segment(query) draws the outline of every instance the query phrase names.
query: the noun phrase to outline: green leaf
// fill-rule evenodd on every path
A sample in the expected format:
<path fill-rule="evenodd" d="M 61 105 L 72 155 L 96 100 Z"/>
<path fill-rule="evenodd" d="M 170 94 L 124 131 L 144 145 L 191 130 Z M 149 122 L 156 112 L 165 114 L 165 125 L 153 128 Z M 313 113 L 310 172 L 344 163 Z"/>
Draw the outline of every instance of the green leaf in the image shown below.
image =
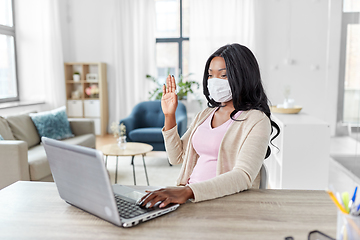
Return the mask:
<path fill-rule="evenodd" d="M 177 89 L 178 93 L 177 93 L 179 100 L 181 100 L 187 98 L 188 93 L 194 94 L 193 90 L 194 86 L 198 89 L 199 89 L 200 85 L 198 82 L 190 80 L 188 81 L 184 80 L 186 79 L 190 76 L 194 74 L 190 73 L 185 76 L 181 74 L 179 74 L 179 76 L 177 84 Z M 154 77 L 148 74 L 145 76 L 152 81 L 157 84 L 157 87 L 155 88 L 151 91 L 149 91 L 149 95 L 150 95 L 149 99 L 161 99 L 162 97 L 162 92 L 163 84 L 160 84 L 158 80 Z M 168 68 L 168 76 L 170 72 L 170 68 Z"/>

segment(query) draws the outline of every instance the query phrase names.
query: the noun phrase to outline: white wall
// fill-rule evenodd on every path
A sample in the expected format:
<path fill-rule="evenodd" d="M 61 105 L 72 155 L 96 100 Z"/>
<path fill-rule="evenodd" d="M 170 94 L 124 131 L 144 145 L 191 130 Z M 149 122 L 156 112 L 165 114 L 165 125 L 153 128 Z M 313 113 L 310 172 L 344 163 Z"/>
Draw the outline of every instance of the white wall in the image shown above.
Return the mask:
<path fill-rule="evenodd" d="M 112 100 L 117 92 L 113 91 L 115 84 L 114 55 L 113 51 L 114 47 L 113 20 L 114 22 L 114 0 L 60 0 L 60 17 L 62 32 L 63 51 L 64 61 L 67 62 L 103 62 L 107 64 L 108 97 L 109 109 L 109 127 L 112 121 L 117 121 L 120 119 L 114 119 L 114 103 Z"/>
<path fill-rule="evenodd" d="M 302 111 L 317 117 L 329 123 L 334 134 L 336 121 L 340 39 L 341 15 L 341 1 L 333 0 L 258 0 L 257 5 L 260 18 L 257 22 L 257 45 L 259 50 L 256 54 L 260 65 L 263 81 L 269 98 L 273 105 L 282 103 L 284 98 L 284 87 L 288 85 L 291 89 L 291 98 L 295 99 L 296 104 L 303 107 Z"/>

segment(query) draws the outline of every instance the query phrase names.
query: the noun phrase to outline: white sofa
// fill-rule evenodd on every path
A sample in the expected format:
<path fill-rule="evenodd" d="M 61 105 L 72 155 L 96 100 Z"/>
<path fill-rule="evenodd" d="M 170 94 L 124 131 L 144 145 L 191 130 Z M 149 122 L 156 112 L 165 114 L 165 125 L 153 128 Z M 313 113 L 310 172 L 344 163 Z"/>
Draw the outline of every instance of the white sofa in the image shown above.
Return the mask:
<path fill-rule="evenodd" d="M 20 115 L 5 117 L 7 118 L 0 117 L 0 135 L 5 139 L 0 141 L 0 189 L 1 189 L 19 180 L 44 181 L 53 181 L 53 180 L 46 154 L 35 126 L 28 114 L 20 114 Z M 95 137 L 94 122 L 90 119 L 80 119 L 73 120 L 69 119 L 70 127 L 74 135 L 74 137 L 62 140 L 63 141 L 72 144 L 95 148 L 96 139 Z"/>

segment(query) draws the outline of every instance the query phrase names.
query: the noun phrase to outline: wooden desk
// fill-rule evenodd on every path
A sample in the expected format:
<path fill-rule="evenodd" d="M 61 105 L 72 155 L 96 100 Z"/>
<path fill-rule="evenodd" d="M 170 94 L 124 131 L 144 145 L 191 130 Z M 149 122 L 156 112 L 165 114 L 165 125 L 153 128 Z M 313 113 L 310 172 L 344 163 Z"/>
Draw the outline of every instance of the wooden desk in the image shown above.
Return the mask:
<path fill-rule="evenodd" d="M 152 239 L 253 239 L 273 239 L 280 240 L 287 236 L 292 236 L 297 240 L 307 239 L 308 232 L 317 229 L 335 238 L 336 234 L 336 208 L 325 191 L 285 190 L 250 190 L 222 198 L 198 203 L 188 203 L 180 206 L 178 210 L 132 228 L 124 229 L 107 222 L 65 203 L 59 196 L 54 183 L 26 182 L 18 182 L 0 191 L 0 239 Z"/>

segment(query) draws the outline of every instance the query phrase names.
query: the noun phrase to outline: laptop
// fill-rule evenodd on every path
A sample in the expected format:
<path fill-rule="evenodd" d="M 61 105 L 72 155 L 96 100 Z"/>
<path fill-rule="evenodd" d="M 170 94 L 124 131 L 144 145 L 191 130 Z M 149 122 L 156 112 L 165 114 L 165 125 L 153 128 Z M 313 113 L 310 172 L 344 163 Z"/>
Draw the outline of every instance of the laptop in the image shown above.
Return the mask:
<path fill-rule="evenodd" d="M 173 204 L 165 208 L 158 208 L 144 209 L 135 204 L 138 199 L 146 194 L 128 186 L 116 185 L 111 185 L 108 173 L 103 162 L 103 153 L 97 150 L 85 147 L 69 144 L 44 137 L 41 137 L 44 146 L 50 166 L 52 174 L 58 190 L 60 197 L 68 203 L 72 205 L 118 226 L 127 227 L 131 227 L 175 210 L 179 207 L 179 204 Z M 155 189 L 150 187 L 149 189 Z"/>

